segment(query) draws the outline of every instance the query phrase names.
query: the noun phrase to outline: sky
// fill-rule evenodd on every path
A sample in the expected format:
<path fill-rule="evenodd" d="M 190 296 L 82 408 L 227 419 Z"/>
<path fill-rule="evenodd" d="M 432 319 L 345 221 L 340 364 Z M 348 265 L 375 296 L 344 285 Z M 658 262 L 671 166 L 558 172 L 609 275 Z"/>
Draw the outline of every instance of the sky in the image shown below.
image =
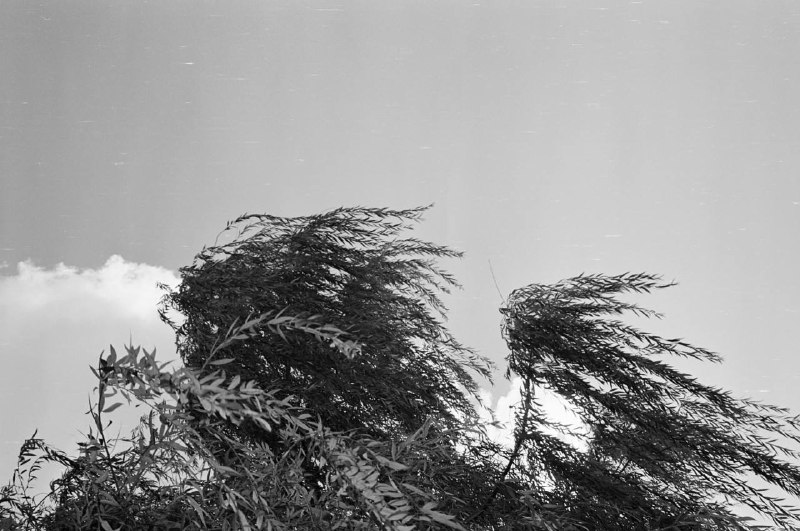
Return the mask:
<path fill-rule="evenodd" d="M 800 308 L 800 239 L 800 6 L 790 1 L 696 0 L 468 2 L 364 1 L 93 2 L 8 0 L 0 3 L 0 398 L 0 477 L 9 477 L 20 442 L 34 431 L 67 451 L 87 428 L 86 406 L 93 379 L 87 368 L 110 343 L 119 348 L 130 340 L 174 357 L 171 331 L 157 320 L 158 282 L 177 284 L 179 271 L 234 218 L 246 212 L 298 216 L 354 205 L 404 208 L 434 203 L 415 235 L 465 251 L 464 259 L 444 263 L 465 289 L 446 298 L 454 334 L 499 365 L 495 385 L 482 384 L 497 406 L 507 408 L 515 389 L 503 377 L 505 350 L 499 332 L 499 306 L 512 289 L 588 273 L 652 272 L 679 283 L 675 288 L 635 300 L 666 314 L 647 329 L 715 350 L 725 357 L 724 365 L 678 364 L 707 382 L 800 412 L 796 331 Z"/>

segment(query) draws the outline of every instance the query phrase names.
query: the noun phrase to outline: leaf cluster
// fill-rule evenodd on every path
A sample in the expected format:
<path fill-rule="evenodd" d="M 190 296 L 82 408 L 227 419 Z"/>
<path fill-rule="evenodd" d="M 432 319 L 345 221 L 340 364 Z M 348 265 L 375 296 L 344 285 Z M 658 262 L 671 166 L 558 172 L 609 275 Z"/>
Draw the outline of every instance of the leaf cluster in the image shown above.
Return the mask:
<path fill-rule="evenodd" d="M 448 427 L 459 425 L 459 417 L 475 415 L 470 397 L 477 389 L 473 374 L 489 377 L 491 364 L 456 341 L 441 322 L 445 308 L 438 294 L 458 285 L 453 277 L 438 267 L 435 260 L 459 256 L 458 252 L 400 234 L 423 214 L 424 208 L 396 211 L 384 209 L 342 208 L 321 215 L 286 219 L 267 215 L 244 215 L 228 225 L 227 232 L 237 233 L 232 242 L 203 249 L 191 266 L 181 269 L 181 286 L 165 295 L 161 311 L 166 320 L 167 310 L 175 310 L 187 318 L 175 326 L 178 351 L 188 367 L 202 367 L 222 330 L 253 315 L 291 315 L 322 326 L 332 326 L 358 341 L 359 356 L 342 356 L 328 344 L 307 341 L 305 332 L 289 326 L 279 337 L 257 329 L 236 345 L 236 356 L 227 370 L 255 379 L 263 388 L 277 388 L 298 398 L 334 430 L 358 430 L 380 439 L 415 431 L 427 417 L 434 417 Z"/>
<path fill-rule="evenodd" d="M 769 492 L 749 486 L 755 476 L 795 496 L 800 494 L 800 469 L 797 465 L 798 418 L 779 408 L 734 398 L 729 392 L 701 383 L 663 361 L 666 356 L 688 357 L 716 362 L 721 359 L 715 354 L 677 339 L 666 339 L 634 329 L 620 318 L 626 313 L 655 318 L 657 313 L 621 300 L 619 294 L 645 293 L 673 285 L 649 274 L 625 274 L 617 276 L 583 275 L 551 285 L 531 285 L 513 292 L 503 310 L 504 334 L 509 347 L 508 372 L 524 378 L 528 404 L 536 388 L 549 388 L 572 404 L 591 433 L 588 452 L 579 452 L 533 425 L 522 434 L 531 469 L 536 468 L 556 487 L 548 493 L 548 501 L 563 505 L 597 529 L 647 529 L 654 522 L 688 521 L 686 529 L 732 529 L 741 524 L 730 508 L 742 505 L 773 518 L 776 524 L 788 526 L 797 521 L 798 511 Z"/>
<path fill-rule="evenodd" d="M 292 397 L 276 398 L 276 393 L 262 390 L 254 382 L 225 372 L 232 361 L 218 358 L 216 368 L 203 375 L 186 367 L 171 369 L 156 360 L 155 353 L 129 346 L 120 358 L 113 347 L 93 371 L 98 380 L 97 403 L 90 410 L 94 425 L 74 458 L 51 448 L 35 435 L 24 444 L 13 480 L 2 491 L 0 519 L 6 529 L 365 529 L 464 529 L 442 510 L 440 497 L 430 490 L 430 479 L 439 473 L 430 469 L 430 455 L 441 451 L 443 434 L 436 435 L 437 420 L 431 418 L 401 441 L 386 443 L 360 434 L 331 431 Z M 124 401 L 142 404 L 151 409 L 130 437 L 119 440 L 106 440 L 104 417 L 122 406 Z M 43 462 L 55 462 L 65 467 L 65 473 L 51 484 L 50 493 L 36 497 L 28 490 Z M 236 436 L 230 427 L 246 425 L 278 437 L 284 452 L 276 455 L 268 445 L 249 443 Z M 312 461 L 327 470 L 319 489 L 308 489 L 306 462 Z M 219 348 L 225 348 L 245 337 L 253 322 L 249 321 L 231 329 Z M 323 340 L 335 340 L 338 332 L 293 319 L 293 324 L 310 329 Z M 258 319 L 274 331 L 290 321 L 262 316 Z"/>

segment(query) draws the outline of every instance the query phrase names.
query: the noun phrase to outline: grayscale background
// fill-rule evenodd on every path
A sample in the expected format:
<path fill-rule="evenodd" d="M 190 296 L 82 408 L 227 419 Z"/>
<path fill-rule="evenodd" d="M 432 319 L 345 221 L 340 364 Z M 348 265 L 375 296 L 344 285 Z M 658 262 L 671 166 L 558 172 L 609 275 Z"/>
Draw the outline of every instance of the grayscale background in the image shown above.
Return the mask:
<path fill-rule="evenodd" d="M 111 343 L 120 349 L 129 339 L 174 358 L 171 331 L 157 320 L 158 282 L 176 283 L 177 272 L 232 219 L 245 212 L 293 216 L 356 205 L 404 208 L 435 203 L 416 235 L 466 251 L 465 259 L 444 264 L 465 286 L 447 299 L 453 333 L 504 368 L 497 307 L 512 289 L 531 283 L 549 283 L 584 272 L 653 271 L 680 285 L 636 300 L 665 314 L 665 319 L 645 325 L 655 332 L 682 338 L 725 355 L 724 365 L 680 365 L 710 383 L 800 412 L 798 347 L 800 240 L 800 4 L 792 1 L 440 1 L 109 1 L 3 0 L 0 9 L 0 482 L 10 477 L 20 443 L 38 427 L 40 436 L 69 452 L 90 423 L 85 413 L 93 380 L 88 368 Z M 484 386 L 502 415 L 516 394 L 499 373 L 495 387 Z M 121 426 L 140 413 L 119 411 Z"/>

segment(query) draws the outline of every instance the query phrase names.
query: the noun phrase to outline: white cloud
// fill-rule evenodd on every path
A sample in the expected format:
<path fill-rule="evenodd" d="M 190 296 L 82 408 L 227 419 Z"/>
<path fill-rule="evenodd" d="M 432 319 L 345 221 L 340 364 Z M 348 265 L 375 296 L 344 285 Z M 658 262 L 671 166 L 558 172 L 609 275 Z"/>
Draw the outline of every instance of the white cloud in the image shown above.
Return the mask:
<path fill-rule="evenodd" d="M 21 442 L 38 429 L 38 435 L 57 448 L 73 453 L 82 433 L 86 433 L 91 419 L 85 414 L 95 379 L 88 366 L 96 366 L 100 351 L 108 352 L 109 343 L 119 350 L 132 338 L 133 344 L 149 349 L 157 348 L 159 360 L 175 359 L 174 336 L 170 328 L 159 320 L 156 307 L 163 293 L 157 286 L 158 282 L 174 286 L 179 282 L 175 273 L 160 267 L 129 262 L 115 255 L 97 269 L 79 269 L 60 264 L 52 269 L 38 267 L 29 262 L 18 263 L 16 275 L 0 277 L 0 356 L 3 362 L 0 379 L 0 483 L 4 484 L 10 478 Z M 126 435 L 141 411 L 121 407 L 113 416 L 112 433 L 119 429 Z"/>
<path fill-rule="evenodd" d="M 567 426 L 567 433 L 563 434 L 547 427 L 546 432 L 556 435 L 567 442 L 580 449 L 586 449 L 586 429 L 572 406 L 558 395 L 546 388 L 538 388 L 535 392 L 535 399 L 541 406 L 547 420 Z M 491 393 L 485 389 L 481 389 L 481 398 L 484 404 L 492 408 L 495 419 L 504 426 L 500 428 L 489 427 L 487 431 L 489 436 L 493 440 L 502 442 L 509 446 L 513 445 L 513 431 L 515 423 L 515 415 L 521 399 L 520 391 L 522 386 L 522 379 L 516 376 L 511 382 L 511 387 L 506 394 L 498 397 L 493 397 Z M 490 414 L 485 411 L 484 420 L 490 420 Z"/>

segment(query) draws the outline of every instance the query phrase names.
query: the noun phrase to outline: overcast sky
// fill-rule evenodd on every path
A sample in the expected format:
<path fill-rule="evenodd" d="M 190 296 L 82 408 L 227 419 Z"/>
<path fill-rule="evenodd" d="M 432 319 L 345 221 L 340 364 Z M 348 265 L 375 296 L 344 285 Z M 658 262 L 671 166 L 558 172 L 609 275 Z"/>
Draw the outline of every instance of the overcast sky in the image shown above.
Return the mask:
<path fill-rule="evenodd" d="M 178 271 L 232 219 L 247 211 L 301 216 L 345 205 L 407 207 L 435 203 L 417 235 L 467 252 L 463 261 L 445 263 L 466 289 L 448 298 L 453 332 L 504 368 L 497 307 L 501 302 L 489 265 L 503 296 L 524 284 L 552 282 L 584 272 L 649 271 L 679 281 L 679 287 L 638 301 L 667 314 L 651 328 L 723 353 L 725 365 L 690 367 L 702 380 L 799 411 L 797 346 L 800 240 L 800 5 L 790 1 L 626 1 L 422 2 L 228 1 L 224 2 L 44 1 L 6 0 L 0 4 L 0 387 L 0 481 L 9 476 L 20 442 L 38 427 L 42 436 L 69 451 L 90 420 L 83 416 L 93 381 L 87 367 L 110 342 L 120 347 L 130 339 L 170 356 L 171 332 L 156 320 L 157 282 L 176 283 Z M 492 392 L 496 400 L 509 391 L 503 381 Z"/>

